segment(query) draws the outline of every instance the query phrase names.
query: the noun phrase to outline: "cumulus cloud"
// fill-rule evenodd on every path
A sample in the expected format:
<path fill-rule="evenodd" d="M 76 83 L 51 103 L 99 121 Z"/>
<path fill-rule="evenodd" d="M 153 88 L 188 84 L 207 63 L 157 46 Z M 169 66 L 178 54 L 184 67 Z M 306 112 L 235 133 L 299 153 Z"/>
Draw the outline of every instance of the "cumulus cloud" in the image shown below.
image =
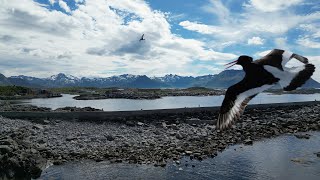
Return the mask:
<path fill-rule="evenodd" d="M 302 37 L 298 39 L 297 42 L 299 44 L 305 47 L 311 48 L 320 49 L 320 42 L 315 41 L 307 37 Z"/>
<path fill-rule="evenodd" d="M 249 39 L 248 39 L 247 43 L 249 44 L 247 45 L 260 45 L 264 44 L 264 39 L 263 39 L 259 37 L 253 37 Z"/>
<path fill-rule="evenodd" d="M 250 0 L 248 4 L 244 4 L 244 6 L 251 7 L 252 7 L 260 11 L 265 12 L 272 12 L 286 9 L 292 6 L 300 4 L 303 0 Z"/>
<path fill-rule="evenodd" d="M 57 0 L 48 0 L 51 5 L 53 5 L 56 1 Z"/>
<path fill-rule="evenodd" d="M 20 1 L 4 1 L 0 8 L 0 63 L 4 65 L 0 69 L 7 76 L 20 74 L 31 75 L 49 75 L 62 72 L 79 76 L 107 76 L 124 73 L 155 75 L 160 75 L 171 73 L 194 75 L 202 71 L 193 68 L 192 61 L 222 61 L 234 58 L 235 54 L 219 52 L 214 49 L 207 48 L 205 43 L 199 40 L 183 38 L 171 32 L 171 26 L 167 19 L 167 14 L 160 11 L 153 10 L 144 0 L 128 0 L 120 1 L 116 0 L 104 1 L 98 0 L 82 1 L 78 0 L 76 9 L 71 10 L 65 1 L 48 1 L 52 4 L 57 3 L 64 11 L 52 9 L 30 0 L 22 0 Z M 145 33 L 145 41 L 139 43 L 139 38 Z M 29 65 L 25 66 L 18 65 L 20 60 Z M 14 61 L 6 61 L 9 59 L 17 59 Z"/>
<path fill-rule="evenodd" d="M 220 21 L 210 21 L 213 23 L 205 24 L 200 22 L 187 20 L 180 22 L 179 25 L 188 30 L 211 36 L 214 41 L 219 44 L 234 42 L 235 43 L 242 44 L 247 43 L 248 39 L 257 36 L 266 39 L 265 37 L 274 38 L 283 36 L 291 30 L 298 28 L 302 24 L 314 24 L 319 20 L 320 12 L 318 11 L 306 14 L 299 14 L 289 8 L 301 4 L 303 0 L 294 0 L 290 1 L 272 0 L 272 2 L 265 0 L 252 0 L 244 4 L 242 13 L 236 12 L 228 11 L 225 1 L 217 0 L 211 1 L 204 8 L 206 12 L 210 12 L 216 16 L 218 16 Z"/>
<path fill-rule="evenodd" d="M 70 13 L 71 11 L 69 7 L 66 2 L 62 1 L 64 0 L 59 0 L 59 6 L 67 12 Z"/>

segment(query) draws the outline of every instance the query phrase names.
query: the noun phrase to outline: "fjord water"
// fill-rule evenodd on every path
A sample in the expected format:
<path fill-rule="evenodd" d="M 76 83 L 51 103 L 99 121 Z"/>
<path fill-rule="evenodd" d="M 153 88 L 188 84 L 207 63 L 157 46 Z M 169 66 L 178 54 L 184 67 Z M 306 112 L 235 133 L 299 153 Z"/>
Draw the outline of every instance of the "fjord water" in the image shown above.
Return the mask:
<path fill-rule="evenodd" d="M 313 180 L 318 180 L 320 176 L 320 158 L 313 153 L 320 151 L 320 132 L 310 132 L 311 136 L 310 139 L 299 139 L 292 135 L 285 135 L 272 139 L 268 139 L 256 142 L 251 146 L 238 145 L 232 146 L 220 153 L 216 157 L 203 160 L 204 161 L 191 160 L 187 157 L 180 160 L 182 164 L 169 163 L 165 168 L 155 167 L 152 165 L 141 165 L 121 163 L 119 164 L 111 164 L 108 162 L 94 162 L 90 161 L 78 162 L 72 162 L 59 166 L 51 166 L 42 173 L 41 179 L 75 179 L 79 180 L 84 179 L 153 179 L 238 179 L 254 180 L 261 179 L 284 179 L 299 180 L 304 179 Z"/>
<path fill-rule="evenodd" d="M 165 97 L 159 99 L 149 100 L 116 99 L 87 100 L 73 100 L 74 95 L 63 94 L 63 97 L 44 99 L 36 99 L 24 100 L 23 103 L 31 104 L 42 107 L 48 107 L 54 109 L 68 106 L 75 107 L 84 107 L 88 106 L 106 111 L 119 111 L 136 110 L 165 109 L 177 108 L 194 107 L 201 107 L 220 106 L 223 100 L 224 96 L 187 96 Z M 277 95 L 265 93 L 261 93 L 250 102 L 250 104 L 262 104 L 277 103 L 294 102 L 311 101 L 320 100 L 320 94 L 287 94 Z"/>

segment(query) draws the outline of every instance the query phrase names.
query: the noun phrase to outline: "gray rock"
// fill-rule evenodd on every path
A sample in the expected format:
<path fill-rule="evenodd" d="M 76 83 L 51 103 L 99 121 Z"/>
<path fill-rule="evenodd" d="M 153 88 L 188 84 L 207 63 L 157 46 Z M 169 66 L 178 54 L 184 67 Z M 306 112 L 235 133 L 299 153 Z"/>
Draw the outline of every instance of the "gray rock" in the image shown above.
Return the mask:
<path fill-rule="evenodd" d="M 181 134 L 180 132 L 176 134 L 176 138 L 180 140 L 184 138 L 184 135 L 183 137 L 182 132 Z"/>
<path fill-rule="evenodd" d="M 42 144 L 46 143 L 44 139 L 39 139 L 37 142 L 40 144 Z"/>
<path fill-rule="evenodd" d="M 172 124 L 170 127 L 174 130 L 178 130 L 179 129 L 176 124 Z"/>
<path fill-rule="evenodd" d="M 135 126 L 135 123 L 134 122 L 129 120 L 130 121 L 126 121 L 126 125 L 129 126 Z"/>
<path fill-rule="evenodd" d="M 112 141 L 116 138 L 115 137 L 111 135 L 107 135 L 105 136 L 108 141 Z"/>
<path fill-rule="evenodd" d="M 141 122 L 137 122 L 138 127 L 139 126 L 143 126 L 145 124 Z"/>
<path fill-rule="evenodd" d="M 250 139 L 246 139 L 245 141 L 244 139 L 244 144 L 247 145 L 252 145 L 253 143 L 254 142 Z"/>
<path fill-rule="evenodd" d="M 190 155 L 194 152 L 191 151 L 185 151 L 186 155 Z"/>
<path fill-rule="evenodd" d="M 167 129 L 167 124 L 164 122 L 162 122 L 162 128 Z"/>
<path fill-rule="evenodd" d="M 48 125 L 50 122 L 51 121 L 45 120 L 44 119 L 42 123 L 45 125 Z"/>
<path fill-rule="evenodd" d="M 78 138 L 74 136 L 69 136 L 65 139 L 68 141 L 76 140 Z"/>
<path fill-rule="evenodd" d="M 2 139 L 4 140 L 0 140 L 0 145 L 12 145 L 13 144 L 13 140 L 11 139 Z"/>
<path fill-rule="evenodd" d="M 309 134 L 295 134 L 293 135 L 299 139 L 309 139 L 311 135 Z"/>
<path fill-rule="evenodd" d="M 13 150 L 8 146 L 10 145 L 0 145 L 0 154 L 5 154 L 10 152 Z"/>
<path fill-rule="evenodd" d="M 34 124 L 32 128 L 35 129 L 39 130 L 43 130 L 45 128 L 41 125 L 37 124 L 35 126 Z"/>

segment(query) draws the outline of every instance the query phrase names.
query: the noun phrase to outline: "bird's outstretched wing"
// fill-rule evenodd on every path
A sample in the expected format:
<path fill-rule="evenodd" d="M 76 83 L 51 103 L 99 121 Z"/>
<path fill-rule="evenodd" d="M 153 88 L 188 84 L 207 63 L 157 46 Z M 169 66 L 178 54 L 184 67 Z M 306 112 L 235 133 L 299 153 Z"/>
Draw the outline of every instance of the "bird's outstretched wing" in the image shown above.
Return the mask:
<path fill-rule="evenodd" d="M 268 54 L 260 59 L 254 61 L 255 64 L 263 65 L 267 71 L 271 73 L 274 76 L 280 79 L 279 83 L 282 88 L 286 91 L 291 91 L 297 89 L 297 88 L 302 86 L 313 74 L 315 70 L 315 66 L 313 64 L 309 64 L 309 62 L 307 58 L 303 56 L 287 51 L 278 49 L 274 49 Z M 303 63 L 301 64 L 303 65 L 298 65 L 294 67 L 286 67 L 286 65 L 291 59 L 295 59 Z"/>
<path fill-rule="evenodd" d="M 217 128 L 222 129 L 224 129 L 232 125 L 232 124 L 235 120 L 239 119 L 250 100 L 256 96 L 257 94 L 266 90 L 273 86 L 275 84 L 266 84 L 259 86 L 253 87 L 247 86 L 245 86 L 249 84 L 248 80 L 244 79 L 238 83 L 228 88 L 220 110 L 218 119 L 217 124 Z"/>
<path fill-rule="evenodd" d="M 140 41 L 145 40 L 144 37 L 144 33 L 139 40 Z"/>
<path fill-rule="evenodd" d="M 274 49 L 271 51 L 266 55 L 261 58 L 254 61 L 254 63 L 261 65 L 267 65 L 275 67 L 281 69 L 279 70 L 284 70 L 285 65 L 290 61 L 290 60 L 295 59 L 305 64 L 309 63 L 307 58 L 297 54 L 287 51 L 279 49 Z"/>

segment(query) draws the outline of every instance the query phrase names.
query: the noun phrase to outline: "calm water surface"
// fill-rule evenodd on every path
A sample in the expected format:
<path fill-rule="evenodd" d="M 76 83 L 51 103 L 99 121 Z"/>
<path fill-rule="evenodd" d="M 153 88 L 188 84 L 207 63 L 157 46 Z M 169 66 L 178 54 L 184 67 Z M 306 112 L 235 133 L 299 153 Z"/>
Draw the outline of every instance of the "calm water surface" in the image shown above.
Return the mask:
<path fill-rule="evenodd" d="M 286 135 L 272 139 L 256 142 L 251 146 L 238 145 L 232 146 L 227 149 L 214 158 L 205 160 L 201 162 L 195 160 L 191 161 L 187 158 L 181 159 L 181 164 L 177 165 L 170 163 L 166 168 L 156 167 L 152 165 L 137 165 L 121 163 L 122 164 L 111 164 L 107 162 L 102 162 L 98 163 L 90 161 L 69 163 L 61 166 L 52 166 L 44 171 L 40 179 L 68 179 L 72 180 L 75 179 L 79 180 L 86 179 L 114 179 L 168 179 L 172 180 L 199 179 L 244 179 L 248 180 L 267 179 L 313 180 L 319 180 L 320 174 L 320 158 L 313 153 L 320 151 L 320 132 L 310 132 L 311 138 L 307 140 L 305 139 L 298 139 L 291 135 Z M 293 162 L 292 159 L 298 160 L 300 162 Z"/>
<path fill-rule="evenodd" d="M 46 99 L 37 99 L 23 100 L 24 103 L 30 104 L 43 107 L 48 107 L 54 109 L 67 106 L 85 107 L 88 106 L 106 111 L 118 111 L 135 110 L 162 109 L 179 108 L 190 107 L 201 107 L 220 106 L 224 97 L 225 96 L 191 96 L 169 97 L 164 97 L 160 99 L 150 100 L 141 100 L 119 99 L 113 99 L 91 100 L 76 100 L 72 99 L 73 95 L 63 94 L 63 97 Z M 273 103 L 294 102 L 309 101 L 320 100 L 320 94 L 301 94 L 293 95 L 295 94 L 274 95 L 266 93 L 261 93 L 250 102 L 250 104 L 264 104 Z"/>

